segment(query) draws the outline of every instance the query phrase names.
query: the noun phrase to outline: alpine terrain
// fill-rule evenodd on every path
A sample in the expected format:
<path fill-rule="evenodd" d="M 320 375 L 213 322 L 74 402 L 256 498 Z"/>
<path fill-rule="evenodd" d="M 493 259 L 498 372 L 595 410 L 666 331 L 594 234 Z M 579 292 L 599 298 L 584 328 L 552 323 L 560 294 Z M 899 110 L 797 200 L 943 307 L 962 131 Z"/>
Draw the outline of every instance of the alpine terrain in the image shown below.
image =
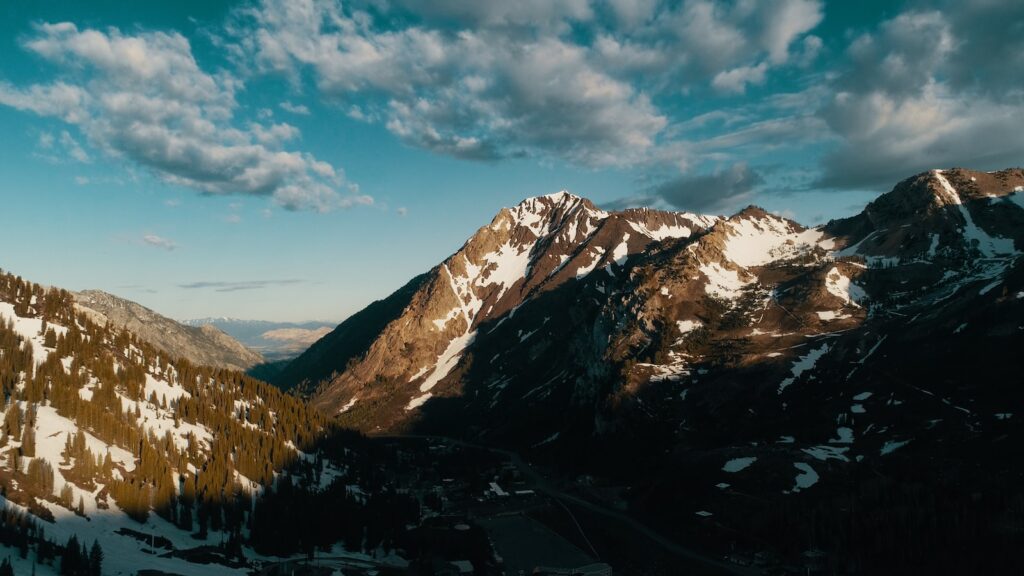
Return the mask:
<path fill-rule="evenodd" d="M 979 172 L 953 169 L 924 172 L 899 183 L 855 216 L 810 228 L 752 206 L 728 217 L 638 209 L 610 212 L 567 192 L 532 198 L 499 213 L 442 263 L 344 321 L 283 368 L 268 372 L 276 387 L 242 373 L 257 356 L 214 327 L 186 327 L 133 303 L 96 291 L 73 293 L 0 272 L 0 480 L 0 574 L 320 574 L 514 574 L 522 572 L 619 574 L 924 573 L 1014 573 L 1024 569 L 1020 558 L 1005 553 L 1024 544 L 1024 467 L 1020 455 L 1024 318 L 1024 171 Z"/>
<path fill-rule="evenodd" d="M 116 327 L 130 331 L 163 352 L 175 357 L 184 357 L 195 364 L 239 370 L 245 370 L 264 361 L 263 357 L 216 327 L 206 324 L 191 326 L 165 317 L 141 305 L 98 290 L 88 290 L 73 294 L 76 307 L 86 313 L 95 323 L 102 324 L 111 323 Z"/>
<path fill-rule="evenodd" d="M 374 434 L 435 434 L 461 437 L 521 450 L 579 473 L 605 477 L 611 486 L 628 486 L 621 503 L 668 532 L 690 540 L 725 539 L 748 546 L 767 541 L 796 553 L 810 541 L 856 572 L 880 569 L 898 560 L 948 570 L 949 559 L 934 553 L 971 534 L 971 550 L 989 547 L 994 568 L 1007 559 L 996 552 L 1021 539 L 1024 519 L 1020 419 L 1024 326 L 1024 170 L 981 172 L 953 169 L 929 171 L 904 180 L 853 217 L 810 228 L 752 206 L 727 218 L 641 209 L 609 213 L 568 192 L 533 198 L 500 212 L 444 262 L 341 324 L 280 373 L 279 385 L 312 389 L 312 405 L 345 424 Z M 977 570 L 979 553 L 962 567 Z M 782 529 L 791 517 L 811 518 Z"/>
<path fill-rule="evenodd" d="M 393 549 L 398 529 L 418 519 L 407 497 L 381 491 L 360 445 L 330 433 L 330 425 L 304 402 L 230 368 L 200 365 L 165 351 L 165 345 L 189 352 L 209 349 L 206 329 L 177 330 L 196 338 L 182 349 L 174 339 L 149 342 L 122 326 L 144 317 L 146 335 L 170 322 L 132 303 L 94 292 L 76 294 L 57 288 L 47 288 L 0 270 L 0 388 L 4 407 L 0 432 L 0 573 L 87 576 L 136 573 L 206 575 L 249 574 L 255 560 L 272 567 L 278 556 L 296 555 L 319 547 L 376 567 L 408 566 L 408 561 L 379 551 Z M 372 501 L 360 495 L 375 493 Z"/>

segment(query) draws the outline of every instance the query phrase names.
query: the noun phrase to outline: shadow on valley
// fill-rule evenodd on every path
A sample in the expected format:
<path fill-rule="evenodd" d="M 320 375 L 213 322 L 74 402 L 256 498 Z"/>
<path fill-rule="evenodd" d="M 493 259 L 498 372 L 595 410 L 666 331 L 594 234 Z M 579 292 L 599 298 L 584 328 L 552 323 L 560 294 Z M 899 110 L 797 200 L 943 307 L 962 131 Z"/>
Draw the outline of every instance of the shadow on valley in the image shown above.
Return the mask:
<path fill-rule="evenodd" d="M 804 573 L 1015 573 L 1024 571 L 1024 559 L 1014 552 L 1024 546 L 1024 462 L 1018 456 L 1022 429 L 1012 407 L 1024 403 L 1023 306 L 1009 286 L 1024 286 L 1024 267 L 1019 259 L 1009 267 L 1003 286 L 986 300 L 968 287 L 901 313 L 886 313 L 882 307 L 864 326 L 808 339 L 807 350 L 822 348 L 827 354 L 812 377 L 797 378 L 784 398 L 778 385 L 789 373 L 789 366 L 763 354 L 751 362 L 752 342 L 741 337 L 709 339 L 708 333 L 726 332 L 743 321 L 713 302 L 704 303 L 699 318 L 709 330 L 689 335 L 688 350 L 714 360 L 695 363 L 685 382 L 666 380 L 634 387 L 624 375 L 639 363 L 665 364 L 665 336 L 674 338 L 670 327 L 654 325 L 649 338 L 609 359 L 605 355 L 610 334 L 623 331 L 616 300 L 605 295 L 600 282 L 591 280 L 537 294 L 512 314 L 477 326 L 477 337 L 450 380 L 461 383 L 438 391 L 407 430 L 413 434 L 454 436 L 517 451 L 544 467 L 564 490 L 610 509 L 623 509 L 675 541 L 734 564 Z M 911 263 L 867 269 L 863 281 L 879 290 L 879 303 L 900 304 L 909 283 L 926 287 L 937 279 L 935 270 Z M 723 462 L 744 456 L 758 461 L 747 473 L 724 473 Z M 590 518 L 594 533 L 613 540 L 623 525 Z M 794 486 L 795 463 L 814 468 L 813 487 Z"/>

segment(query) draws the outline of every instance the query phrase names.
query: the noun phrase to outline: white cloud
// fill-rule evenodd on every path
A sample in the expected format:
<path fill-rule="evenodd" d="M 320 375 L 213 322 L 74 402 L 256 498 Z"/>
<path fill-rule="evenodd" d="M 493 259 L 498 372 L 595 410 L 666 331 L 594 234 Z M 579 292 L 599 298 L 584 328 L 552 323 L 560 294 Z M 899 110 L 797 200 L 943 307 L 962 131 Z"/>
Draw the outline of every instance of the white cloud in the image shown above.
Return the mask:
<path fill-rule="evenodd" d="M 173 241 L 155 234 L 145 234 L 142 239 L 145 244 L 170 251 L 174 250 L 177 246 Z"/>
<path fill-rule="evenodd" d="M 233 194 L 267 196 L 289 209 L 329 210 L 358 203 L 337 193 L 344 185 L 343 172 L 306 153 L 284 150 L 281 146 L 299 136 L 297 128 L 285 123 L 266 125 L 253 122 L 238 129 L 236 92 L 242 87 L 238 79 L 227 73 L 210 74 L 202 70 L 193 57 L 189 41 L 178 33 L 144 32 L 128 36 L 112 28 L 102 31 L 78 28 L 72 23 L 38 24 L 34 35 L 23 43 L 25 48 L 60 67 L 64 79 L 50 84 L 37 84 L 21 87 L 0 83 L 0 103 L 44 116 L 56 117 L 76 127 L 91 145 L 110 156 L 143 166 L 165 181 L 214 195 Z M 71 157 L 87 158 L 82 147 L 70 147 Z M 66 132 L 69 145 L 74 139 Z"/>
<path fill-rule="evenodd" d="M 776 2 L 762 3 L 760 7 L 765 12 L 760 19 L 763 25 L 761 29 L 761 45 L 767 51 L 772 62 L 778 64 L 785 63 L 789 57 L 789 47 L 798 38 L 816 27 L 823 18 L 823 5 L 817 0 L 781 0 Z"/>
<path fill-rule="evenodd" d="M 939 10 L 909 10 L 879 24 L 876 29 L 855 38 L 845 52 L 849 63 L 834 82 L 834 94 L 821 109 L 821 116 L 842 140 L 841 145 L 825 157 L 822 184 L 843 188 L 884 187 L 919 171 L 956 165 L 985 170 L 1017 165 L 1024 156 L 1024 108 L 1021 104 L 1022 91 L 1017 76 L 1009 73 L 1024 64 L 1024 37 L 1003 24 L 1024 19 L 1024 3 L 995 0 L 980 2 L 950 2 Z"/>
<path fill-rule="evenodd" d="M 712 81 L 712 85 L 716 88 L 724 92 L 729 92 L 741 94 L 746 90 L 747 85 L 759 85 L 764 83 L 765 77 L 767 70 L 767 63 L 763 62 L 755 66 L 745 66 L 718 73 Z"/>
<path fill-rule="evenodd" d="M 280 103 L 279 106 L 281 109 L 293 114 L 300 115 L 309 115 L 310 111 L 308 107 L 304 105 L 300 104 L 294 104 L 290 102 L 285 101 Z"/>
<path fill-rule="evenodd" d="M 256 7 L 239 10 L 231 26 L 236 57 L 260 72 L 283 74 L 297 84 L 310 71 L 322 98 L 340 105 L 355 120 L 381 123 L 405 142 L 446 155 L 482 160 L 521 156 L 557 157 L 586 166 L 628 166 L 659 161 L 679 148 L 665 133 L 669 118 L 655 103 L 656 96 L 677 97 L 681 88 L 712 86 L 721 91 L 741 92 L 749 85 L 762 83 L 773 69 L 788 64 L 792 45 L 815 48 L 802 40 L 822 19 L 821 1 L 785 0 L 768 4 L 698 0 L 662 4 L 652 0 L 619 0 L 607 4 L 582 0 L 506 2 L 357 2 L 345 5 L 331 0 L 265 0 Z"/>

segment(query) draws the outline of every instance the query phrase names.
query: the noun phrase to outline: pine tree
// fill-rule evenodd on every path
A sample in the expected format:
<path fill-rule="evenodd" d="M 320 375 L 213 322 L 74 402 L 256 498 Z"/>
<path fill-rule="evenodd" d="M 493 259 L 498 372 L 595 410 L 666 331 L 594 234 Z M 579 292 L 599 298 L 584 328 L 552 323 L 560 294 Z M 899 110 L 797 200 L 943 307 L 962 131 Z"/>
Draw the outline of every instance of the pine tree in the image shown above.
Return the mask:
<path fill-rule="evenodd" d="M 36 454 L 36 447 L 34 427 L 27 424 L 24 428 L 22 438 L 21 455 L 28 458 L 34 458 Z"/>
<path fill-rule="evenodd" d="M 74 576 L 78 571 L 81 565 L 81 561 L 80 556 L 81 552 L 77 537 L 73 534 L 68 540 L 61 558 L 60 574 L 63 576 Z"/>
<path fill-rule="evenodd" d="M 98 542 L 94 540 L 94 544 L 93 544 L 89 554 L 89 572 L 90 576 L 101 576 L 102 572 L 102 564 L 104 557 L 103 551 Z"/>
<path fill-rule="evenodd" d="M 57 345 L 57 336 L 55 331 L 51 327 L 45 331 L 44 341 L 43 346 L 47 348 L 54 349 Z"/>
<path fill-rule="evenodd" d="M 5 415 L 4 426 L 6 433 L 16 438 L 20 438 L 22 432 L 21 429 L 21 411 L 16 402 L 11 402 L 8 407 Z"/>

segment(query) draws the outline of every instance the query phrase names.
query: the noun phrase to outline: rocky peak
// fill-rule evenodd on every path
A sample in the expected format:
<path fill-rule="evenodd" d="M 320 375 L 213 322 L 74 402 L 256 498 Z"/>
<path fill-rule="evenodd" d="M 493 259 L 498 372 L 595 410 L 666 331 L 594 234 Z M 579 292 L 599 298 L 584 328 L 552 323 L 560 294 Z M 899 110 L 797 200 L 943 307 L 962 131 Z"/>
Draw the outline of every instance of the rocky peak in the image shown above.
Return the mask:
<path fill-rule="evenodd" d="M 955 168 L 920 173 L 899 183 L 889 192 L 880 196 L 869 204 L 862 213 L 854 217 L 831 222 L 825 227 L 828 232 L 840 238 L 839 242 L 846 246 L 841 255 L 857 254 L 870 258 L 905 259 L 922 258 L 930 260 L 939 257 L 967 259 L 976 252 L 985 257 L 1007 257 L 1021 250 L 1024 246 L 1015 246 L 1013 239 L 1024 222 L 1024 214 L 1018 208 L 1024 205 L 1024 170 L 1012 169 L 995 172 L 981 172 Z"/>

